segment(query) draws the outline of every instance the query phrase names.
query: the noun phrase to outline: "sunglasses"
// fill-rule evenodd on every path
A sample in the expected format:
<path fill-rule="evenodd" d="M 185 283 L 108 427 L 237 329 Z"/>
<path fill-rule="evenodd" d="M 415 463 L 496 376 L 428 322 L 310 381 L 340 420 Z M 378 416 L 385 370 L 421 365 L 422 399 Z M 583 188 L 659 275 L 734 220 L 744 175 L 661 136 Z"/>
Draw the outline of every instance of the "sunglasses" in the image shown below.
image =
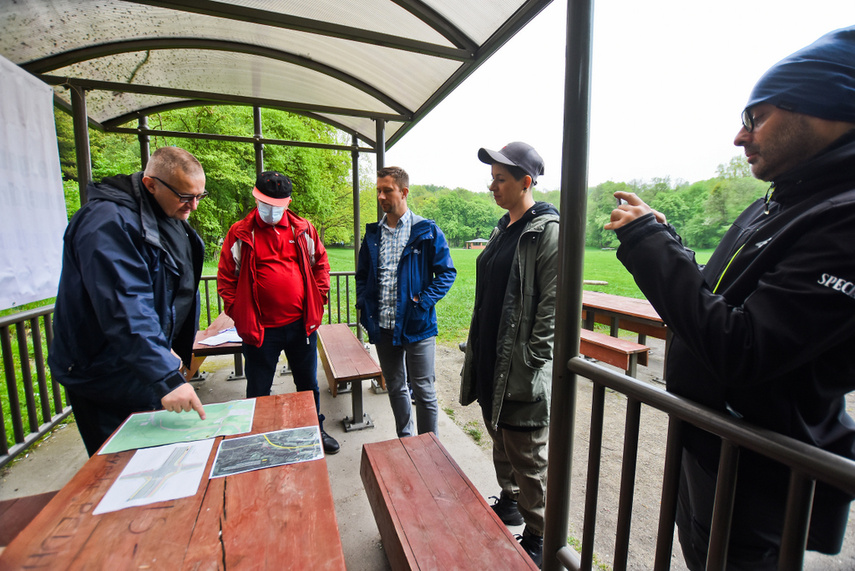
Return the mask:
<path fill-rule="evenodd" d="M 208 196 L 207 191 L 204 191 L 200 194 L 183 194 L 178 192 L 170 185 L 161 179 L 155 176 L 149 177 L 158 181 L 176 195 L 181 203 L 190 203 L 195 200 L 198 202 Z"/>

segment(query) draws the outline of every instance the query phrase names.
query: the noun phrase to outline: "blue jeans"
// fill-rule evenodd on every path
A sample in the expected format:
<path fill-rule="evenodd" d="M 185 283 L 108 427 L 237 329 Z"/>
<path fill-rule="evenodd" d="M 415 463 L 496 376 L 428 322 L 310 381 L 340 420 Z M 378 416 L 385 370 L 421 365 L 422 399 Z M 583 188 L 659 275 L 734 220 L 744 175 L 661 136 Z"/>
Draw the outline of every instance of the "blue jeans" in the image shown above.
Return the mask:
<path fill-rule="evenodd" d="M 401 346 L 393 346 L 391 330 L 381 328 L 381 340 L 375 345 L 385 380 L 389 398 L 396 424 L 397 437 L 414 436 L 411 400 L 407 384 L 408 377 L 412 388 L 416 406 L 418 434 L 430 432 L 438 434 L 438 406 L 435 388 L 435 338 L 431 337 L 414 343 L 406 343 Z"/>
<path fill-rule="evenodd" d="M 319 412 L 319 389 L 317 381 L 317 333 L 313 332 L 310 336 L 306 337 L 303 319 L 281 327 L 265 329 L 262 345 L 259 347 L 243 344 L 243 353 L 245 360 L 245 374 L 247 381 L 247 398 L 270 395 L 273 380 L 280 354 L 284 350 L 296 387 L 298 391 L 313 391 L 317 411 Z"/>

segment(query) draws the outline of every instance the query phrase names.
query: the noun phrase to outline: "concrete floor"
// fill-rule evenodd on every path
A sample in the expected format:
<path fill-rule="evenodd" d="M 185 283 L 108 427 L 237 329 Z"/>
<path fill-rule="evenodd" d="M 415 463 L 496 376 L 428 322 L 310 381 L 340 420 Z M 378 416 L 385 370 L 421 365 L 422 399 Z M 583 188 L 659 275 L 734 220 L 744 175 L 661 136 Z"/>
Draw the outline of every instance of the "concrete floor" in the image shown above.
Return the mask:
<path fill-rule="evenodd" d="M 375 394 L 366 383 L 363 387 L 363 407 L 376 426 L 359 431 L 345 432 L 342 420 L 352 414 L 351 394 L 342 394 L 334 398 L 329 392 L 323 370 L 319 366 L 319 381 L 321 388 L 321 408 L 326 417 L 324 429 L 341 443 L 340 454 L 326 456 L 347 569 L 354 571 L 369 571 L 390 569 L 359 473 L 362 444 L 396 438 L 393 418 L 386 394 Z M 48 438 L 0 474 L 0 500 L 60 489 L 88 459 L 75 424 L 68 424 L 52 433 Z M 439 426 L 440 440 L 484 497 L 499 494 L 490 458 L 440 409 Z M 203 403 L 220 402 L 245 397 L 245 382 L 226 380 L 234 369 L 233 358 L 226 356 L 209 358 L 201 368 L 209 374 L 204 381 L 193 383 Z M 273 394 L 293 392 L 294 386 L 290 374 L 280 374 L 274 379 Z M 514 533 L 522 533 L 522 526 L 511 528 Z"/>

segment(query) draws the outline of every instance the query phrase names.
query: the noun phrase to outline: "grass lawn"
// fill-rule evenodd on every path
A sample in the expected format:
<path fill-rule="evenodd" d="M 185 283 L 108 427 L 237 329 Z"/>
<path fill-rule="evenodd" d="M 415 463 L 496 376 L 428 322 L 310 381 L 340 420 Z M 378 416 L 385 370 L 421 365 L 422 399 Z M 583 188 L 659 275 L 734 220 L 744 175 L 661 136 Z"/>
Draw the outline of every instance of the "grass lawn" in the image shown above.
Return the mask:
<path fill-rule="evenodd" d="M 455 344 L 466 340 L 474 301 L 475 289 L 476 259 L 482 250 L 458 249 L 451 249 L 453 261 L 458 272 L 456 280 L 448 294 L 437 306 L 439 329 L 438 342 L 446 344 Z M 631 297 L 644 298 L 629 273 L 617 259 L 615 250 L 604 250 L 597 248 L 585 248 L 584 279 L 608 282 L 608 285 L 586 285 L 584 289 Z M 354 271 L 353 249 L 345 248 L 335 248 L 327 250 L 332 271 Z M 705 264 L 713 250 L 701 250 L 696 252 L 698 261 Z"/>

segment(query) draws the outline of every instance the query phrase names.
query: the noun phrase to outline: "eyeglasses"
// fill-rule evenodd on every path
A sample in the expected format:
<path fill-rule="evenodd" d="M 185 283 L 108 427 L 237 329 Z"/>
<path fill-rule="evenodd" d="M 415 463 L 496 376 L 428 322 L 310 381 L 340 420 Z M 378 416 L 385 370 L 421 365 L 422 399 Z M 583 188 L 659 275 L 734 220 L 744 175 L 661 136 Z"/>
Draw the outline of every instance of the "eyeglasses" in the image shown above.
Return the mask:
<path fill-rule="evenodd" d="M 750 107 L 746 107 L 743 111 L 741 117 L 743 126 L 747 132 L 753 132 L 755 125 L 755 120 L 754 115 Z"/>
<path fill-rule="evenodd" d="M 162 184 L 178 197 L 179 201 L 182 203 L 191 203 L 193 200 L 200 201 L 208 195 L 207 191 L 204 191 L 200 194 L 184 194 L 180 193 L 167 183 L 161 179 L 155 176 L 149 177 L 156 180 Z"/>

